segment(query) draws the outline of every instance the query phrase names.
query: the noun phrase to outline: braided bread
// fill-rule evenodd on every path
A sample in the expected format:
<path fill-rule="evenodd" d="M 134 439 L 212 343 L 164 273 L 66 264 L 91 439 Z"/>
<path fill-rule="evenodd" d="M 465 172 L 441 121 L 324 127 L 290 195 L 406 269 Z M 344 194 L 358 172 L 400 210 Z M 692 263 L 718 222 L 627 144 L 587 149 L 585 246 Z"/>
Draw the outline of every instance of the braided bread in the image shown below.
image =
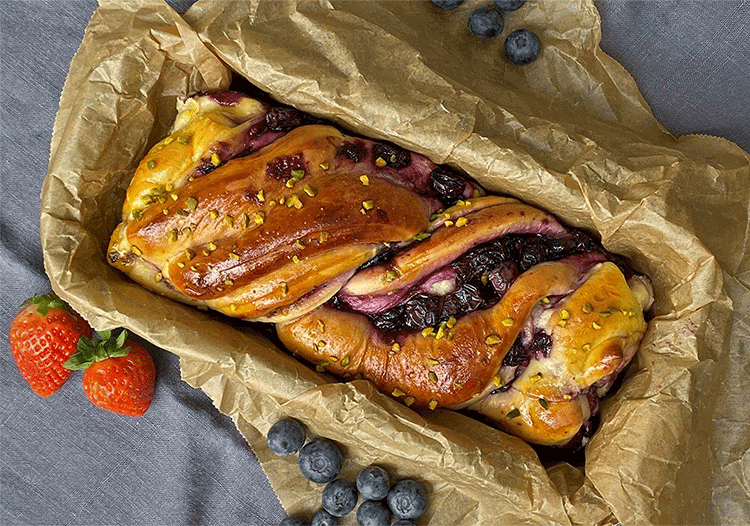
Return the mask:
<path fill-rule="evenodd" d="M 584 439 L 600 399 L 631 360 L 647 328 L 643 313 L 654 299 L 648 278 L 634 272 L 625 259 L 609 253 L 584 232 L 563 226 L 553 215 L 510 198 L 489 195 L 468 177 L 394 145 L 345 135 L 332 126 L 292 109 L 271 106 L 232 91 L 210 94 L 200 93 L 179 102 L 177 118 L 169 136 L 152 148 L 139 165 L 128 190 L 121 222 L 113 233 L 108 252 L 109 262 L 149 289 L 184 303 L 211 308 L 230 316 L 275 324 L 280 341 L 293 353 L 342 378 L 366 377 L 382 391 L 416 408 L 469 410 L 482 414 L 503 429 L 533 443 L 558 446 Z"/>

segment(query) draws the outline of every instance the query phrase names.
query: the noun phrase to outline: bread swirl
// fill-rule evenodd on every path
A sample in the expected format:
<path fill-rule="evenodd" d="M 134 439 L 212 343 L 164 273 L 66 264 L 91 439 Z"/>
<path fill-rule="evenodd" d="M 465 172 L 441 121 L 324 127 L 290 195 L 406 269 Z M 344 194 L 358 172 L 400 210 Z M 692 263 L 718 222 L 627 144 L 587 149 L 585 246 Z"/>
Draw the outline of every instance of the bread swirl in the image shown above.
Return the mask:
<path fill-rule="evenodd" d="M 134 174 L 123 209 L 123 222 L 114 230 L 108 252 L 110 263 L 139 283 L 165 296 L 243 319 L 274 323 L 282 343 L 295 354 L 342 378 L 366 377 L 384 392 L 416 407 L 478 411 L 506 430 L 534 443 L 557 446 L 571 442 L 597 408 L 597 400 L 631 359 L 647 327 L 643 315 L 653 299 L 649 281 L 582 232 L 565 227 L 550 214 L 510 198 L 487 195 L 481 187 L 463 175 L 392 145 L 349 136 L 296 110 L 268 106 L 240 94 L 227 92 L 196 95 L 181 102 L 173 131 L 147 154 Z"/>

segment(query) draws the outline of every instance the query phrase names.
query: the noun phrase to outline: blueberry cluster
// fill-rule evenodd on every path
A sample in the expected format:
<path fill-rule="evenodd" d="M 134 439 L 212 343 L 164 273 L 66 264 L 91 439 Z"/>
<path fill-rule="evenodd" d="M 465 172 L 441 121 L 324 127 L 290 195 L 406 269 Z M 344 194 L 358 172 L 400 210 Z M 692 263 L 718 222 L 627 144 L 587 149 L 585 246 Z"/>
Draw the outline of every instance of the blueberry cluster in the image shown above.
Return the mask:
<path fill-rule="evenodd" d="M 339 448 L 334 442 L 324 438 L 312 439 L 305 445 L 306 433 L 301 423 L 289 417 L 276 422 L 267 432 L 267 443 L 270 450 L 281 457 L 299 452 L 298 460 L 300 471 L 305 478 L 317 483 L 325 483 L 321 497 L 321 507 L 313 516 L 309 524 L 296 517 L 285 517 L 278 526 L 338 526 L 340 519 L 356 509 L 357 526 L 391 526 L 393 518 L 397 520 L 392 526 L 413 526 L 426 509 L 426 493 L 422 486 L 414 480 L 404 479 L 392 483 L 389 473 L 380 466 L 368 466 L 359 472 L 354 483 L 342 478 L 337 478 L 342 468 L 343 457 Z M 360 495 L 363 500 L 357 507 Z"/>
<path fill-rule="evenodd" d="M 470 14 L 467 24 L 469 32 L 477 38 L 488 40 L 495 38 L 501 34 L 505 26 L 503 12 L 510 12 L 518 10 L 525 4 L 526 0 L 493 0 L 494 5 L 477 8 Z M 532 31 L 528 29 L 518 29 L 511 32 L 506 38 L 504 45 L 504 51 L 508 60 L 514 64 L 523 65 L 535 61 L 541 51 L 541 42 L 538 36 Z M 463 4 L 465 0 L 429 0 L 437 7 L 444 10 L 454 10 Z"/>

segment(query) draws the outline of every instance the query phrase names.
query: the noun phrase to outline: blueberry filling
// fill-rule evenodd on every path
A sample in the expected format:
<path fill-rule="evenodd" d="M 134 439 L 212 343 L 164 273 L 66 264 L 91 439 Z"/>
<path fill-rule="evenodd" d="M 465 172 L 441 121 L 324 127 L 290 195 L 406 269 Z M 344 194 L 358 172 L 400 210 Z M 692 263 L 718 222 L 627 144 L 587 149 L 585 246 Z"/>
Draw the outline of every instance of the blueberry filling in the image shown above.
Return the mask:
<path fill-rule="evenodd" d="M 276 158 L 269 162 L 266 168 L 266 175 L 274 179 L 285 181 L 289 179 L 292 175 L 292 171 L 299 170 L 306 171 L 306 167 L 303 155 L 300 153 L 293 156 L 281 156 Z"/>
<path fill-rule="evenodd" d="M 411 154 L 405 150 L 390 144 L 384 144 L 381 143 L 373 145 L 373 158 L 377 166 L 382 165 L 397 169 L 403 168 L 411 164 Z"/>
<path fill-rule="evenodd" d="M 344 157 L 356 163 L 364 159 L 367 154 L 367 149 L 365 145 L 362 141 L 352 142 L 345 143 L 337 150 L 337 156 Z"/>
<path fill-rule="evenodd" d="M 592 237 L 580 231 L 574 231 L 570 237 L 559 239 L 540 234 L 511 234 L 473 248 L 452 262 L 449 266 L 455 271 L 456 283 L 452 291 L 442 295 L 432 295 L 419 290 L 399 304 L 376 314 L 366 314 L 377 328 L 384 331 L 419 330 L 438 325 L 452 317 L 457 318 L 482 308 L 488 308 L 495 304 L 509 289 L 521 273 L 542 262 L 558 260 L 575 254 L 598 252 L 612 258 Z M 542 353 L 547 352 L 550 344 L 549 337 L 535 334 L 530 345 L 531 349 Z M 378 262 L 389 261 L 395 251 L 389 251 L 377 257 Z M 523 354 L 525 360 L 526 352 L 519 352 L 517 359 L 512 349 L 508 355 L 514 363 Z M 344 307 L 344 301 L 334 301 L 338 308 Z M 369 261 L 365 266 L 373 266 Z M 619 258 L 621 264 L 626 260 Z"/>
<path fill-rule="evenodd" d="M 430 173 L 430 185 L 432 189 L 446 205 L 451 205 L 455 204 L 457 200 L 461 198 L 464 192 L 466 185 L 466 181 L 460 174 L 442 167 L 438 167 Z"/>

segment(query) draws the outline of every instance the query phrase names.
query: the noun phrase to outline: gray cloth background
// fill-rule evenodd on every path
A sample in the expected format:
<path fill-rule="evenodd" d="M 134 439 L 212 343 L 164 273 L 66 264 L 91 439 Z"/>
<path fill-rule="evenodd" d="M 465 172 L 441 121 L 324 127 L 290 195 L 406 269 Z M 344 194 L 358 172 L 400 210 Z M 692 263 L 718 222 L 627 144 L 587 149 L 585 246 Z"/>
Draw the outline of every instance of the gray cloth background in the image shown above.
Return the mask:
<path fill-rule="evenodd" d="M 45 400 L 34 395 L 19 374 L 8 346 L 8 327 L 21 302 L 30 295 L 48 291 L 39 238 L 39 194 L 47 166 L 52 127 L 62 86 L 71 60 L 97 2 L 93 0 L 0 0 L 0 105 L 2 173 L 0 195 L 0 330 L 0 524 L 143 525 L 179 524 L 244 525 L 278 524 L 285 514 L 258 463 L 232 422 L 214 409 L 208 397 L 181 381 L 177 357 L 149 346 L 158 368 L 158 381 L 153 404 L 145 416 L 134 420 L 103 411 L 87 402 L 77 374 L 56 394 Z M 598 0 L 596 4 L 602 14 L 602 48 L 629 69 L 657 117 L 672 134 L 701 133 L 724 136 L 750 151 L 750 0 L 656 1 Z M 169 0 L 179 13 L 186 11 L 191 0 Z"/>

